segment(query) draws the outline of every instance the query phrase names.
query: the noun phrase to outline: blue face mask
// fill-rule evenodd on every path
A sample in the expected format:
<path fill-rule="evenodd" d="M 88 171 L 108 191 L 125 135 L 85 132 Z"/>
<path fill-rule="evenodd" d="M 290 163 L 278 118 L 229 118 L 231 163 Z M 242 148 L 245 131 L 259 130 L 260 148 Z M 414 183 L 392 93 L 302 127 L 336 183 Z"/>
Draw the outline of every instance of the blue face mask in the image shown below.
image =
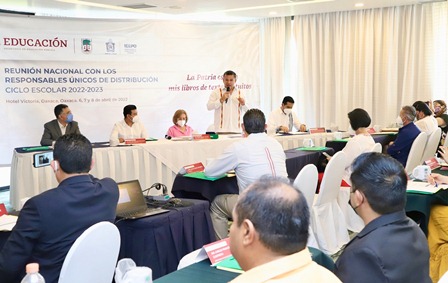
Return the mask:
<path fill-rule="evenodd" d="M 71 114 L 67 114 L 66 121 L 67 123 L 71 123 L 73 120 L 73 114 L 69 113 Z"/>

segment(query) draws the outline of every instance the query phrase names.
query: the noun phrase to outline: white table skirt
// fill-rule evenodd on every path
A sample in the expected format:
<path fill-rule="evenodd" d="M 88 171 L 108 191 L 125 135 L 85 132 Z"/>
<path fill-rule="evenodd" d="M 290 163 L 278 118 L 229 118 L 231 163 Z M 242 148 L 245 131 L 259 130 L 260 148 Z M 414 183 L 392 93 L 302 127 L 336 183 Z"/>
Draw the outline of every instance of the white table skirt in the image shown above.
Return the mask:
<path fill-rule="evenodd" d="M 217 140 L 179 141 L 161 140 L 139 145 L 119 147 L 94 148 L 93 153 L 94 166 L 90 173 L 98 178 L 110 177 L 119 182 L 138 179 L 143 189 L 147 188 L 157 182 L 165 184 L 170 192 L 175 177 L 182 166 L 199 162 L 206 164 L 207 159 L 218 157 L 228 145 L 241 139 L 221 136 Z M 33 167 L 33 156 L 35 152 L 29 153 L 20 153 L 14 152 L 11 165 L 10 200 L 13 208 L 19 210 L 21 206 L 21 199 L 31 197 L 58 185 L 50 166 L 38 168 Z M 274 136 L 282 145 L 285 150 L 302 146 L 304 139 L 311 138 L 316 146 L 324 146 L 327 139 L 332 140 L 334 135 L 326 133 L 321 134 Z M 153 196 L 161 193 L 156 191 L 150 191 Z"/>

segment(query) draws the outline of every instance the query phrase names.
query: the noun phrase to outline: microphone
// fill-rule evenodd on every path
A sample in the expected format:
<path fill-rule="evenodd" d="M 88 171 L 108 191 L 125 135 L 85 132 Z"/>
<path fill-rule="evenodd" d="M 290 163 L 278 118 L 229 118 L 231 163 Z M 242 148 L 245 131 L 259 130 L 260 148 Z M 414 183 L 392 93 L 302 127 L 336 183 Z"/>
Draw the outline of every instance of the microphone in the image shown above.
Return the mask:
<path fill-rule="evenodd" d="M 230 91 L 230 87 L 227 87 L 226 90 L 228 93 Z M 227 103 L 228 102 L 228 98 L 224 101 Z"/>

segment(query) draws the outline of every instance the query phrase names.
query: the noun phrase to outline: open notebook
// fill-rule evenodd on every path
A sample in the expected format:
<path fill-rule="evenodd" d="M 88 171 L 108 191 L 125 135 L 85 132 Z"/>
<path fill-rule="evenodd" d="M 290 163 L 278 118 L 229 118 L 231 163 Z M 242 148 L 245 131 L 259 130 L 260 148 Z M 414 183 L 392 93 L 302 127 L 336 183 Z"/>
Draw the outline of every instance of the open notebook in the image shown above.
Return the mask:
<path fill-rule="evenodd" d="M 163 213 L 169 212 L 169 210 L 158 208 L 148 208 L 138 180 L 134 180 L 125 182 L 118 183 L 119 191 L 119 198 L 116 212 L 117 218 L 132 219 L 136 219 L 150 216 L 158 214 Z"/>

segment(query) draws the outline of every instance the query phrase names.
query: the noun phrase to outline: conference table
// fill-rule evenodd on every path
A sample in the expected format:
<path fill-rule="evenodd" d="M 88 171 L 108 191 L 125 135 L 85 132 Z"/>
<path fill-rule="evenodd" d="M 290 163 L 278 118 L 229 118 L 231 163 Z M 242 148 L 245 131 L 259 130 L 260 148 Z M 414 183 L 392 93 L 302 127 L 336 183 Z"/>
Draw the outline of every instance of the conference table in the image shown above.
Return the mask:
<path fill-rule="evenodd" d="M 130 258 L 134 260 L 138 266 L 147 266 L 151 268 L 154 279 L 162 276 L 177 270 L 178 263 L 183 256 L 205 245 L 215 241 L 214 233 L 209 211 L 209 201 L 195 200 L 190 199 L 181 201 L 185 204 L 192 204 L 186 207 L 178 206 L 165 206 L 170 212 L 134 220 L 119 220 L 115 223 L 119 230 L 121 238 L 121 242 L 119 258 Z M 0 251 L 7 240 L 11 232 L 7 231 L 0 231 Z"/>
<path fill-rule="evenodd" d="M 235 142 L 242 139 L 241 135 L 220 135 L 218 139 L 207 139 L 191 141 L 182 141 L 162 140 L 150 141 L 144 144 L 137 144 L 130 146 L 109 147 L 107 143 L 93 143 L 93 154 L 94 166 L 91 171 L 92 175 L 99 178 L 110 177 L 119 182 L 138 179 L 143 188 L 148 188 L 155 182 L 166 184 L 169 193 L 176 175 L 183 166 L 199 162 L 206 164 L 208 159 L 218 157 L 226 147 Z M 40 151 L 25 151 L 21 147 L 14 150 L 11 164 L 10 195 L 11 206 L 18 211 L 23 205 L 21 200 L 30 197 L 57 186 L 57 182 L 50 166 L 33 168 L 33 155 Z M 329 133 L 278 135 L 273 136 L 282 146 L 284 150 L 292 149 L 302 146 L 305 139 L 311 139 L 315 146 L 324 146 L 327 141 L 333 139 L 333 134 Z M 156 190 L 149 193 L 153 195 L 160 194 Z"/>
<path fill-rule="evenodd" d="M 238 189 L 236 177 L 225 177 L 214 181 L 185 177 L 181 173 L 176 175 L 172 188 L 172 194 L 176 197 L 183 198 L 204 199 L 211 202 L 217 195 L 229 193 L 238 194 Z M 289 179 L 294 180 L 302 168 L 308 164 L 313 164 L 318 167 L 319 171 L 323 172 L 324 168 L 318 165 L 326 158 L 321 152 L 326 152 L 331 155 L 335 152 L 332 148 L 327 148 L 324 150 L 304 150 L 304 148 L 289 149 L 285 151 L 286 159 L 286 166 Z"/>
<path fill-rule="evenodd" d="M 406 212 L 418 212 L 420 215 L 416 215 L 416 219 L 414 219 L 413 214 L 408 215 L 419 223 L 419 225 L 425 234 L 426 236 L 428 232 L 428 227 L 430 215 L 431 207 L 432 204 L 438 204 L 439 202 L 436 195 L 415 193 L 411 192 L 407 192 L 407 198 L 406 209 L 405 207 Z M 432 170 L 433 173 L 437 173 L 448 177 L 448 170 L 441 168 L 436 169 Z M 441 189 L 447 189 L 447 185 L 440 185 Z"/>
<path fill-rule="evenodd" d="M 121 235 L 121 245 L 119 258 L 131 258 L 136 262 L 137 266 L 147 266 L 151 268 L 154 279 L 169 273 L 175 271 L 181 258 L 185 255 L 215 240 L 214 232 L 209 213 L 209 202 L 201 200 L 193 200 L 181 200 L 185 203 L 188 202 L 193 205 L 186 207 L 168 207 L 171 211 L 167 213 L 152 216 L 135 220 L 123 220 L 116 223 Z"/>
<path fill-rule="evenodd" d="M 226 283 L 230 281 L 239 275 L 238 273 L 231 272 L 218 269 L 210 266 L 210 261 L 206 259 L 164 276 L 154 281 L 154 283 L 171 283 L 175 282 L 190 283 L 204 282 L 211 283 Z M 334 263 L 332 259 L 319 250 L 311 247 L 308 247 L 312 257 L 313 261 L 323 266 L 333 272 L 334 270 Z"/>

